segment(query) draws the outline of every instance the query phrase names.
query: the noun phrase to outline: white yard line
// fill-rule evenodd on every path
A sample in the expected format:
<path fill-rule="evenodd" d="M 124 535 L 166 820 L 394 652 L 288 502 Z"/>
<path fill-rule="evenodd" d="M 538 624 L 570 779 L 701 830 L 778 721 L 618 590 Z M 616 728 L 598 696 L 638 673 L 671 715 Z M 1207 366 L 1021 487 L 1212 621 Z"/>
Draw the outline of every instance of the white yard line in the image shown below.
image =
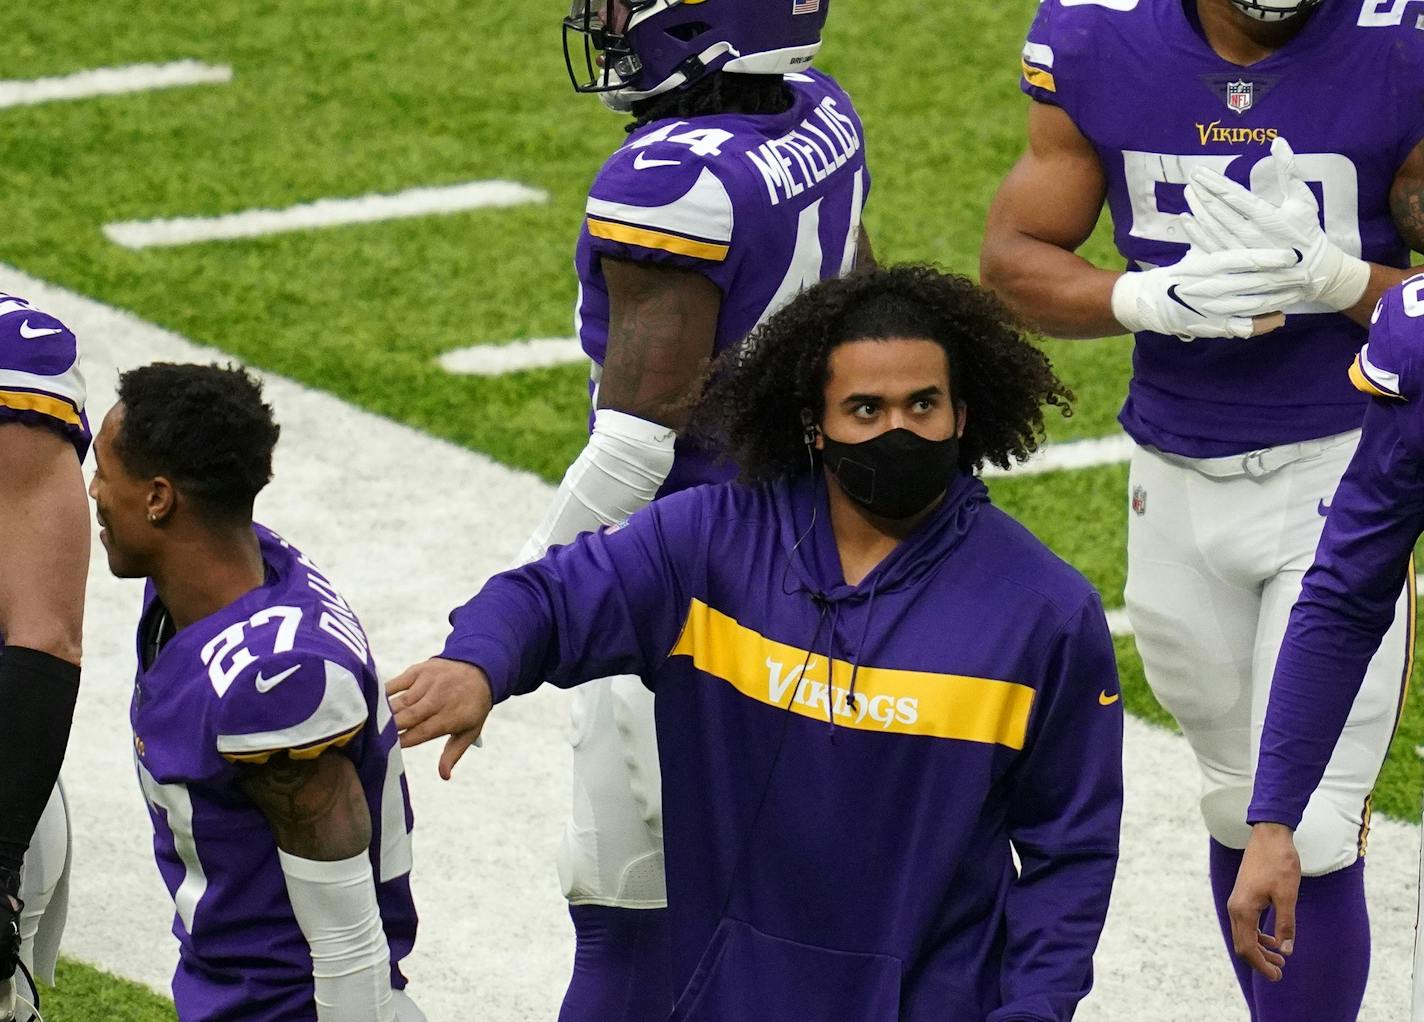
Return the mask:
<path fill-rule="evenodd" d="M 103 227 L 104 235 L 117 244 L 130 249 L 171 246 L 434 215 L 445 215 L 483 208 L 502 208 L 546 202 L 549 196 L 544 191 L 513 182 L 498 180 L 485 180 L 446 186 L 415 188 L 392 194 L 374 194 L 345 198 L 327 198 L 279 209 L 256 209 L 210 217 L 186 217 L 114 223 Z"/>
<path fill-rule="evenodd" d="M 205 84 L 223 84 L 232 80 L 232 68 L 224 65 L 214 66 L 195 60 L 182 60 L 163 64 L 149 63 L 83 71 L 67 75 L 27 80 L 0 80 L 0 109 L 59 101 L 148 91 Z"/>
<path fill-rule="evenodd" d="M 459 375 L 494 376 L 567 364 L 586 363 L 588 359 L 577 338 L 541 338 L 498 344 L 478 344 L 447 352 L 440 356 L 439 363 L 448 372 Z"/>
<path fill-rule="evenodd" d="M 447 628 L 445 614 L 512 558 L 553 491 L 534 478 L 278 377 L 268 377 L 266 389 L 283 427 L 274 482 L 258 501 L 259 516 L 303 548 L 331 575 L 360 613 L 387 676 L 438 649 Z M 412 993 L 432 1022 L 544 1022 L 555 1017 L 571 964 L 572 937 L 552 862 L 569 801 L 565 699 L 551 691 L 502 705 L 487 731 L 488 748 L 469 754 L 450 784 L 437 780 L 435 746 L 415 750 L 406 758 L 416 815 L 414 882 L 422 929 L 408 968 Z M 1197 774 L 1190 749 L 1176 736 L 1129 718 L 1125 754 L 1127 795 L 1118 881 L 1096 965 L 1095 990 L 1076 1016 L 1084 1022 L 1191 1022 L 1244 1018 L 1211 909 L 1205 874 L 1206 841 L 1196 806 Z M 173 909 L 152 861 L 149 822 L 133 776 L 127 713 L 133 666 L 131 635 L 140 598 L 139 583 L 110 578 L 96 538 L 86 621 L 85 677 L 65 777 L 75 824 L 75 868 L 65 948 L 69 954 L 165 990 L 177 952 L 169 930 Z M 117 369 L 156 360 L 187 361 L 225 357 L 129 315 L 0 265 L 0 290 L 18 293 L 65 320 L 83 339 L 95 423 L 110 403 Z M 1368 871 L 1375 959 L 1362 1022 L 1394 1022 L 1407 1017 L 1419 831 L 1396 821 L 1376 820 Z"/>
<path fill-rule="evenodd" d="M 1120 433 L 1106 437 L 1048 444 L 1027 462 L 1007 470 L 988 465 L 982 473 L 985 477 L 1024 476 L 1067 470 L 1078 470 L 1123 463 L 1130 459 L 1134 444 L 1128 436 Z"/>

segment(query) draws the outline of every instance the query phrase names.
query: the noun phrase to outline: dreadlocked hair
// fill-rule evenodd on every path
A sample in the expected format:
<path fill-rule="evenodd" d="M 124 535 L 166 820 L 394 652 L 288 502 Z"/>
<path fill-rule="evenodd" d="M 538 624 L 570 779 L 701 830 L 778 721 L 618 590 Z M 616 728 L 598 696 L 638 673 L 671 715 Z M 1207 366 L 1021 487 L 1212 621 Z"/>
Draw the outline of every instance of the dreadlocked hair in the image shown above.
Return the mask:
<path fill-rule="evenodd" d="M 630 134 L 655 121 L 670 118 L 688 118 L 716 114 L 778 114 L 790 108 L 795 99 L 780 74 L 746 74 L 717 71 L 696 81 L 692 85 L 633 103 L 632 109 L 635 119 L 625 128 Z"/>
<path fill-rule="evenodd" d="M 1044 405 L 1057 407 L 1064 417 L 1071 415 L 1072 391 L 1058 379 L 1047 356 L 1023 335 L 1002 303 L 965 277 L 944 273 L 928 265 L 901 265 L 817 283 L 780 310 L 739 345 L 725 351 L 709 369 L 699 401 L 693 411 L 690 428 L 699 438 L 721 450 L 725 459 L 737 465 L 743 482 L 763 483 L 809 471 L 802 411 L 809 410 L 815 423 L 822 422 L 830 352 L 840 344 L 858 340 L 904 338 L 933 340 L 945 349 L 950 371 L 951 398 L 967 406 L 967 424 L 959 446 L 959 469 L 975 473 L 987 462 L 1003 468 L 1028 458 L 1044 439 Z"/>

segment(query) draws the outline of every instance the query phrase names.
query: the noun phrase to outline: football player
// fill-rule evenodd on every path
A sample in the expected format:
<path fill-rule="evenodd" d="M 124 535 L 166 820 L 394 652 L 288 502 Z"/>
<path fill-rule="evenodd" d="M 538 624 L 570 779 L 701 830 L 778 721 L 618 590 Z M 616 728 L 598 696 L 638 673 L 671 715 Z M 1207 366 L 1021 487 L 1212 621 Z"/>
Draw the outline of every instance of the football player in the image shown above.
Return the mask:
<path fill-rule="evenodd" d="M 158 364 L 122 374 L 117 403 L 105 418 L 95 443 L 96 471 L 90 486 L 110 569 L 116 576 L 149 579 L 137 633 L 138 668 L 130 712 L 138 777 L 152 817 L 158 868 L 174 899 L 180 954 L 172 989 L 180 1022 L 387 1022 L 423 1018 L 407 997 L 398 964 L 412 948 L 417 924 L 409 884 L 411 815 L 395 729 L 363 629 L 346 600 L 316 566 L 277 534 L 252 522 L 253 499 L 268 481 L 278 431 L 256 381 L 234 367 Z"/>
<path fill-rule="evenodd" d="M 711 355 L 734 343 L 804 287 L 871 261 L 860 217 L 869 186 L 861 124 L 850 99 L 832 78 L 811 68 L 831 0 L 681 2 L 677 0 L 576 0 L 564 24 L 566 57 L 575 88 L 632 117 L 627 140 L 603 165 L 591 188 L 575 258 L 580 285 L 575 322 L 593 366 L 591 436 L 521 555 L 526 562 L 588 530 L 621 521 L 658 495 L 730 477 L 732 468 L 714 464 L 714 454 L 681 433 L 697 382 Z M 621 676 L 582 688 L 574 699 L 575 770 L 573 812 L 560 854 L 560 872 L 578 937 L 574 974 L 561 1015 L 562 1022 L 662 1020 L 672 1006 L 667 971 L 661 799 L 650 695 L 638 678 Z"/>
<path fill-rule="evenodd" d="M 1248 814 L 1252 832 L 1230 906 L 1237 949 L 1264 975 L 1278 976 L 1299 935 L 1300 956 L 1312 945 L 1333 943 L 1328 919 L 1314 919 L 1296 902 L 1301 863 L 1293 833 L 1326 769 L 1373 656 L 1390 625 L 1395 595 L 1402 583 L 1414 590 L 1413 548 L 1424 527 L 1424 274 L 1385 294 L 1375 314 L 1368 342 L 1349 371 L 1352 381 L 1370 397 L 1360 444 L 1334 496 L 1314 564 L 1306 575 L 1277 662 L 1261 743 L 1253 797 Z M 1424 963 L 1416 937 L 1413 1018 L 1424 1021 Z M 1260 933 L 1262 912 L 1270 908 L 1275 914 L 1272 936 Z M 1288 975 L 1300 968 L 1292 962 L 1285 970 Z"/>
<path fill-rule="evenodd" d="M 1424 40 L 1411 3 L 1339 0 L 1044 0 L 1022 51 L 1022 87 L 1031 97 L 1027 150 L 1006 178 L 990 210 L 982 262 L 984 281 L 1045 332 L 1066 338 L 1135 333 L 1134 373 L 1119 420 L 1137 445 L 1130 463 L 1126 605 L 1150 685 L 1188 737 L 1202 772 L 1201 810 L 1210 836 L 1210 876 L 1219 922 L 1230 946 L 1226 901 L 1245 847 L 1255 748 L 1279 644 L 1340 477 L 1356 446 L 1366 401 L 1344 377 L 1377 298 L 1408 274 L 1409 248 L 1424 249 Z M 1300 904 L 1333 939 L 1296 953 L 1309 959 L 1274 987 L 1232 959 L 1254 1019 L 1354 1020 L 1364 990 L 1370 950 L 1362 871 L 1370 794 L 1398 717 L 1412 608 L 1400 586 L 1386 635 L 1296 836 L 1304 871 Z M 1127 273 L 1097 268 L 1074 253 L 1092 230 L 1106 200 Z"/>
<path fill-rule="evenodd" d="M 6 750 L 0 764 L 0 1019 L 30 1019 L 38 997 L 30 978 L 34 972 L 51 982 L 64 910 L 63 886 L 68 864 L 68 831 L 62 799 L 56 784 L 67 743 L 80 680 L 81 631 L 89 545 L 88 517 L 80 464 L 91 442 L 76 338 L 64 323 L 16 296 L 0 293 L 0 748 Z"/>

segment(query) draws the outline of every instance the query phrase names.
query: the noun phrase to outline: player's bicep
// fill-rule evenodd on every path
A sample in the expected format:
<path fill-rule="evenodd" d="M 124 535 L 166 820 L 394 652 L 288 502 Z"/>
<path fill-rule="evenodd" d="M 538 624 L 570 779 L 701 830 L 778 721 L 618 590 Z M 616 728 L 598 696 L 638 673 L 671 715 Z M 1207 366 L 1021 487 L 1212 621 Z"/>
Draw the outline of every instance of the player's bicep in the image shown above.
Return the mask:
<path fill-rule="evenodd" d="M 85 584 L 89 547 L 88 510 L 81 469 L 72 443 L 58 432 L 42 426 L 0 421 L 0 545 L 0 634 L 8 644 L 33 648 L 75 663 L 79 662 Z"/>
<path fill-rule="evenodd" d="M 604 257 L 602 267 L 609 294 L 610 317 L 608 343 L 598 394 L 598 407 L 619 411 L 680 430 L 685 423 L 699 382 L 712 353 L 721 301 L 721 289 L 705 276 L 692 270 Z"/>
<path fill-rule="evenodd" d="M 299 759 L 284 753 L 273 757 L 263 764 L 243 767 L 242 789 L 266 817 L 280 848 L 292 855 L 318 861 L 336 861 L 350 858 L 369 848 L 372 830 L 369 808 L 355 766 L 345 754 L 331 748 L 314 759 Z"/>
<path fill-rule="evenodd" d="M 1397 173 L 1390 192 L 1390 207 L 1392 219 L 1400 235 L 1415 253 L 1424 253 L 1424 141 L 1415 147 Z"/>
<path fill-rule="evenodd" d="M 1031 104 L 1028 120 L 1028 145 L 995 194 L 989 213 L 985 245 L 987 251 L 993 244 L 1025 239 L 1041 241 L 1071 251 L 1083 243 L 1093 231 L 1103 206 L 1107 188 L 1106 178 L 1096 150 L 1061 108 L 1037 102 Z"/>

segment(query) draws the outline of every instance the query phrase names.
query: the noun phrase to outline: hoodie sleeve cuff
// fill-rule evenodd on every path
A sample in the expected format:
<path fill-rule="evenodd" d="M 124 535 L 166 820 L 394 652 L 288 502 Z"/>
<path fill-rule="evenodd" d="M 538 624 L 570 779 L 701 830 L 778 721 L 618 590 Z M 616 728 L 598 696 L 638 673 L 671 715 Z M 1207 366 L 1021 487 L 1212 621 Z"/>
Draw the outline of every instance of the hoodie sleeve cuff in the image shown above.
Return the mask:
<path fill-rule="evenodd" d="M 470 664 L 484 672 L 489 681 L 493 701 L 496 705 L 512 695 L 512 679 L 515 673 L 506 652 L 499 644 L 489 639 L 461 637 L 452 634 L 439 654 L 439 658 Z"/>

